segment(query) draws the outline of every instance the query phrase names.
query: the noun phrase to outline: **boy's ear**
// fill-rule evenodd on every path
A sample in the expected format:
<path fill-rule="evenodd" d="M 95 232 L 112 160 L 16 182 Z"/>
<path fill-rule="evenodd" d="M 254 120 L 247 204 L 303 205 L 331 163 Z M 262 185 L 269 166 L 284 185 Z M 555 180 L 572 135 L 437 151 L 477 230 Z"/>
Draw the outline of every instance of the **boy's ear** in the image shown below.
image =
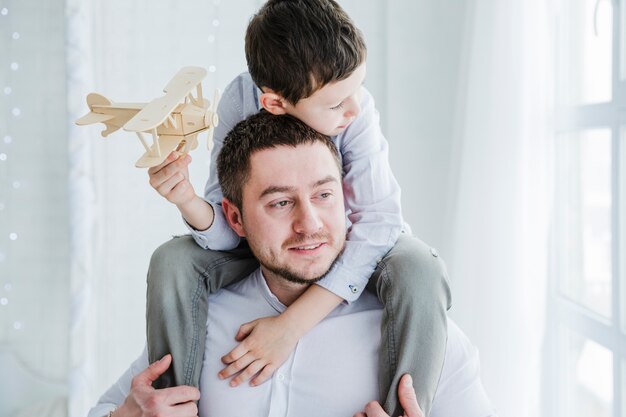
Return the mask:
<path fill-rule="evenodd" d="M 286 103 L 284 98 L 270 89 L 265 88 L 263 89 L 264 93 L 260 97 L 260 102 L 263 107 L 270 113 L 277 115 L 281 115 L 286 113 L 285 105 Z"/>
<path fill-rule="evenodd" d="M 245 237 L 245 231 L 243 225 L 243 221 L 241 211 L 236 207 L 234 203 L 223 197 L 222 204 L 222 208 L 226 219 L 231 228 L 241 237 Z"/>

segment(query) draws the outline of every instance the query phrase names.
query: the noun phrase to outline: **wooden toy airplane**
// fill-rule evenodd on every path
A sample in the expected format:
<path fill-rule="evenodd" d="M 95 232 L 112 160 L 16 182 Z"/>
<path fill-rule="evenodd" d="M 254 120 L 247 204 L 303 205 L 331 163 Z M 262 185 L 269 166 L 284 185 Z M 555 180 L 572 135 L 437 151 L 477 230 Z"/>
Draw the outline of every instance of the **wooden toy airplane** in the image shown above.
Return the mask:
<path fill-rule="evenodd" d="M 197 147 L 197 135 L 208 129 L 207 147 L 211 146 L 213 131 L 219 121 L 216 111 L 219 98 L 219 90 L 215 91 L 212 103 L 203 98 L 201 82 L 206 75 L 206 69 L 198 67 L 183 67 L 164 88 L 165 95 L 156 99 L 149 103 L 114 103 L 98 93 L 92 93 L 87 96 L 87 103 L 91 112 L 75 121 L 76 125 L 86 125 L 101 122 L 108 127 L 101 133 L 104 138 L 122 127 L 127 131 L 135 132 L 147 152 L 136 162 L 136 167 L 143 168 L 159 165 L 174 150 L 186 153 Z M 152 134 L 152 143 L 150 147 L 144 137 L 144 133 Z M 196 87 L 196 97 L 193 97 L 192 92 Z"/>

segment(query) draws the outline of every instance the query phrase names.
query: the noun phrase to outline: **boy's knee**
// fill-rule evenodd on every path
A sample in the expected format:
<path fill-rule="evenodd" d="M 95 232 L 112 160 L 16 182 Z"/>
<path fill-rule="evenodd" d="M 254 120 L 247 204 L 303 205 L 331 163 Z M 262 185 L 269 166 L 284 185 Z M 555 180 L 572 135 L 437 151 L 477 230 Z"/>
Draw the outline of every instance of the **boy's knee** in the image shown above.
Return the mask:
<path fill-rule="evenodd" d="M 401 235 L 396 244 L 383 260 L 388 283 L 392 292 L 401 296 L 412 294 L 423 300 L 441 300 L 448 309 L 450 305 L 450 293 L 446 266 L 436 250 L 417 238 L 405 235 Z"/>
<path fill-rule="evenodd" d="M 161 270 L 170 268 L 175 264 L 177 260 L 180 261 L 188 251 L 190 244 L 195 244 L 191 236 L 182 236 L 178 237 L 175 237 L 159 246 L 153 253 L 150 260 L 150 270 Z"/>

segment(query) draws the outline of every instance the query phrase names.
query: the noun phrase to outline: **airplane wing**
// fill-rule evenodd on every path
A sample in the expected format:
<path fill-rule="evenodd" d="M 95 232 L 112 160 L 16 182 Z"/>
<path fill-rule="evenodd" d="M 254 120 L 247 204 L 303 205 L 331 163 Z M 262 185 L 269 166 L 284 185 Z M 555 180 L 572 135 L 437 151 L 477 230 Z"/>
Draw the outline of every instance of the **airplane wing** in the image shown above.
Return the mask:
<path fill-rule="evenodd" d="M 157 146 L 153 144 L 150 148 L 150 152 L 146 152 L 136 163 L 135 166 L 139 168 L 149 168 L 158 165 L 163 162 L 172 151 L 175 150 L 184 138 L 180 136 L 159 135 L 158 139 L 161 156 L 156 156 L 157 154 L 155 147 Z"/>
<path fill-rule="evenodd" d="M 112 115 L 98 113 L 90 112 L 75 121 L 76 124 L 81 126 L 83 125 L 87 125 L 95 123 L 104 122 L 112 119 L 116 116 Z"/>
<path fill-rule="evenodd" d="M 184 67 L 172 78 L 165 88 L 166 95 L 156 99 L 149 103 L 138 113 L 124 125 L 124 129 L 128 131 L 142 132 L 151 130 L 161 125 L 176 107 L 202 80 L 206 75 L 206 70 L 199 67 Z"/>

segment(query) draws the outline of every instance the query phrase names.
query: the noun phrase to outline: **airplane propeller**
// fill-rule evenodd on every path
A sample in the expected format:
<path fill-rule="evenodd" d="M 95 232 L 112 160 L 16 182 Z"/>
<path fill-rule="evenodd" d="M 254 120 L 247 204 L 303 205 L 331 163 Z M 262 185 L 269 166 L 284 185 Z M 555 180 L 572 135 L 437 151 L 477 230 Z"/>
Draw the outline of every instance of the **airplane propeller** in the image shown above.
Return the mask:
<path fill-rule="evenodd" d="M 204 120 L 205 125 L 209 125 L 207 141 L 207 149 L 210 150 L 212 146 L 214 129 L 219 123 L 219 118 L 216 111 L 220 96 L 220 92 L 217 88 L 214 93 L 213 100 L 207 103 L 205 107 L 207 109 L 205 113 Z"/>

